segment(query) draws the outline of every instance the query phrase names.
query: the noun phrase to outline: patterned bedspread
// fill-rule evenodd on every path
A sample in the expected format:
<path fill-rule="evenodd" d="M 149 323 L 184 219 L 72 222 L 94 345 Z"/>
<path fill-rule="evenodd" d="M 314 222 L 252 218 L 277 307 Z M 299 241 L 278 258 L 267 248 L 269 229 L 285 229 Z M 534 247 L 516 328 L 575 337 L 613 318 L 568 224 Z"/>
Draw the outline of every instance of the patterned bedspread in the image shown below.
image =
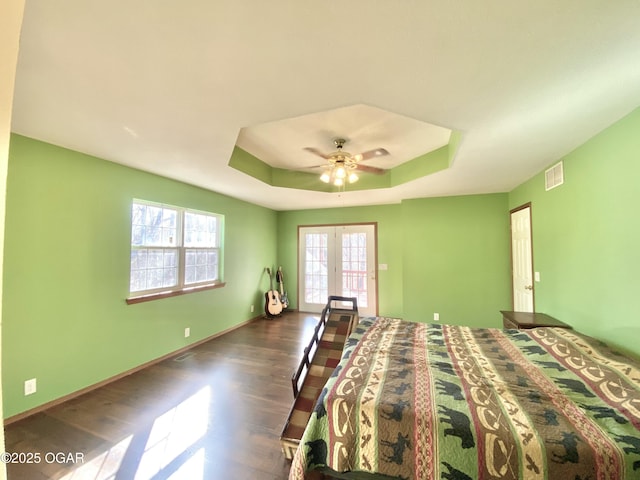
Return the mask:
<path fill-rule="evenodd" d="M 366 478 L 365 472 L 377 474 L 370 478 L 470 480 L 499 479 L 603 480 L 640 479 L 640 363 L 614 353 L 600 342 L 567 329 L 543 328 L 526 331 L 473 328 L 435 324 L 414 323 L 388 318 L 363 319 L 348 341 L 341 361 L 322 392 L 293 461 L 289 480 L 303 480 L 307 471 L 318 469 L 340 478 Z"/>

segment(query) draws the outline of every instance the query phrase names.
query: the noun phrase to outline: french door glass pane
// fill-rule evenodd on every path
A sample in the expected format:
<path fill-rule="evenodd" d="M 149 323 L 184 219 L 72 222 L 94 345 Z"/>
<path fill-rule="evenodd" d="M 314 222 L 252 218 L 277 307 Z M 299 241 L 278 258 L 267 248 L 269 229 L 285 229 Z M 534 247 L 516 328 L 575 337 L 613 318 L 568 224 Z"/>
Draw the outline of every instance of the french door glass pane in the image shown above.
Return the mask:
<path fill-rule="evenodd" d="M 305 236 L 306 254 L 305 271 L 305 290 L 304 294 L 306 303 L 325 303 L 328 296 L 328 266 L 327 262 L 328 252 L 328 235 L 323 233 L 307 233 Z"/>
<path fill-rule="evenodd" d="M 365 233 L 342 233 L 342 295 L 348 297 L 356 297 L 358 301 L 358 306 L 367 307 L 367 245 Z"/>

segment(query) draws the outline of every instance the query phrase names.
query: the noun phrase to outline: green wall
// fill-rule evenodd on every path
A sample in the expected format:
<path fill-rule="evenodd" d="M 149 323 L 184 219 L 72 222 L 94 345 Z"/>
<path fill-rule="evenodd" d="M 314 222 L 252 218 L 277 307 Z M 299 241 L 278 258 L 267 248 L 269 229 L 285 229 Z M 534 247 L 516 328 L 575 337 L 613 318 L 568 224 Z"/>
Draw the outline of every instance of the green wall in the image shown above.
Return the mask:
<path fill-rule="evenodd" d="M 415 321 L 432 322 L 434 312 L 440 313 L 440 321 L 447 323 L 497 327 L 502 323 L 499 310 L 510 308 L 509 220 L 507 194 L 497 194 L 410 200 L 395 205 L 278 212 L 278 259 L 289 274 L 288 291 L 293 304 L 297 302 L 295 287 L 297 282 L 297 226 L 302 225 L 378 222 L 378 263 L 388 264 L 388 270 L 378 272 L 379 315 L 396 316 Z"/>
<path fill-rule="evenodd" d="M 640 203 L 640 108 L 597 135 L 562 159 L 565 176 L 564 184 L 547 192 L 544 188 L 544 171 L 510 193 L 509 202 L 511 208 L 531 201 L 532 207 L 534 269 L 541 273 L 541 281 L 535 284 L 535 309 L 559 318 L 580 331 L 605 340 L 627 351 L 640 354 L 640 303 L 638 271 L 640 267 L 640 226 L 638 210 Z"/>
<path fill-rule="evenodd" d="M 260 314 L 268 281 L 262 272 L 266 265 L 274 266 L 276 257 L 276 212 L 208 191 L 13 134 L 10 144 L 4 270 L 3 337 L 3 388 L 6 418 L 103 380 L 219 332 Z M 226 287 L 134 305 L 124 304 L 128 293 L 130 237 L 130 208 L 133 197 L 225 214 L 224 268 Z M 38 384 L 38 393 L 27 397 L 23 395 L 23 381 L 36 377 Z M 191 337 L 184 339 L 184 327 L 191 327 Z M 256 305 L 256 313 L 250 313 L 250 304 Z"/>
<path fill-rule="evenodd" d="M 481 195 L 410 200 L 403 202 L 403 239 L 399 247 L 404 253 L 404 319 L 416 321 L 432 321 L 434 312 L 440 313 L 440 322 L 478 327 L 500 327 L 502 318 L 498 310 L 511 308 L 510 270 L 509 245 L 510 239 L 507 194 Z"/>

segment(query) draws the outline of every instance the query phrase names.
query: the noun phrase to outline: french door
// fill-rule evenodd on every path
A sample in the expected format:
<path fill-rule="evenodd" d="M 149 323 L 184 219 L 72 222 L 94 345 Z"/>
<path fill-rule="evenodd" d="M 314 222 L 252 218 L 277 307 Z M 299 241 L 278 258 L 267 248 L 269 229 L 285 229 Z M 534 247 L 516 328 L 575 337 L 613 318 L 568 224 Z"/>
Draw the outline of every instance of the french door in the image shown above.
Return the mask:
<path fill-rule="evenodd" d="M 299 227 L 299 311 L 320 312 L 327 302 L 328 296 L 335 295 L 357 298 L 359 314 L 363 316 L 377 315 L 376 250 L 375 225 L 371 224 L 356 225 L 320 226 Z"/>

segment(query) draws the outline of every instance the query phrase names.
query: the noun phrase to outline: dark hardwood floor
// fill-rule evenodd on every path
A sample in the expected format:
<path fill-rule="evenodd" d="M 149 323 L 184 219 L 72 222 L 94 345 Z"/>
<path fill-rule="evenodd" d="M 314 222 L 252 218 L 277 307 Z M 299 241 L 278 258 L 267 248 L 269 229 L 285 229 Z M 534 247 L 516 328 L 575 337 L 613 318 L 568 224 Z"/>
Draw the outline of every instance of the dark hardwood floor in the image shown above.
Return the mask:
<path fill-rule="evenodd" d="M 39 453 L 40 463 L 8 465 L 8 480 L 36 480 L 45 479 L 88 480 L 171 479 L 202 480 L 216 479 L 233 480 L 283 480 L 287 478 L 290 465 L 281 452 L 279 438 L 293 400 L 290 378 L 318 319 L 314 315 L 289 312 L 276 319 L 260 319 L 172 358 L 166 360 L 62 404 L 9 425 L 5 429 L 6 452 L 31 452 L 33 461 Z"/>

